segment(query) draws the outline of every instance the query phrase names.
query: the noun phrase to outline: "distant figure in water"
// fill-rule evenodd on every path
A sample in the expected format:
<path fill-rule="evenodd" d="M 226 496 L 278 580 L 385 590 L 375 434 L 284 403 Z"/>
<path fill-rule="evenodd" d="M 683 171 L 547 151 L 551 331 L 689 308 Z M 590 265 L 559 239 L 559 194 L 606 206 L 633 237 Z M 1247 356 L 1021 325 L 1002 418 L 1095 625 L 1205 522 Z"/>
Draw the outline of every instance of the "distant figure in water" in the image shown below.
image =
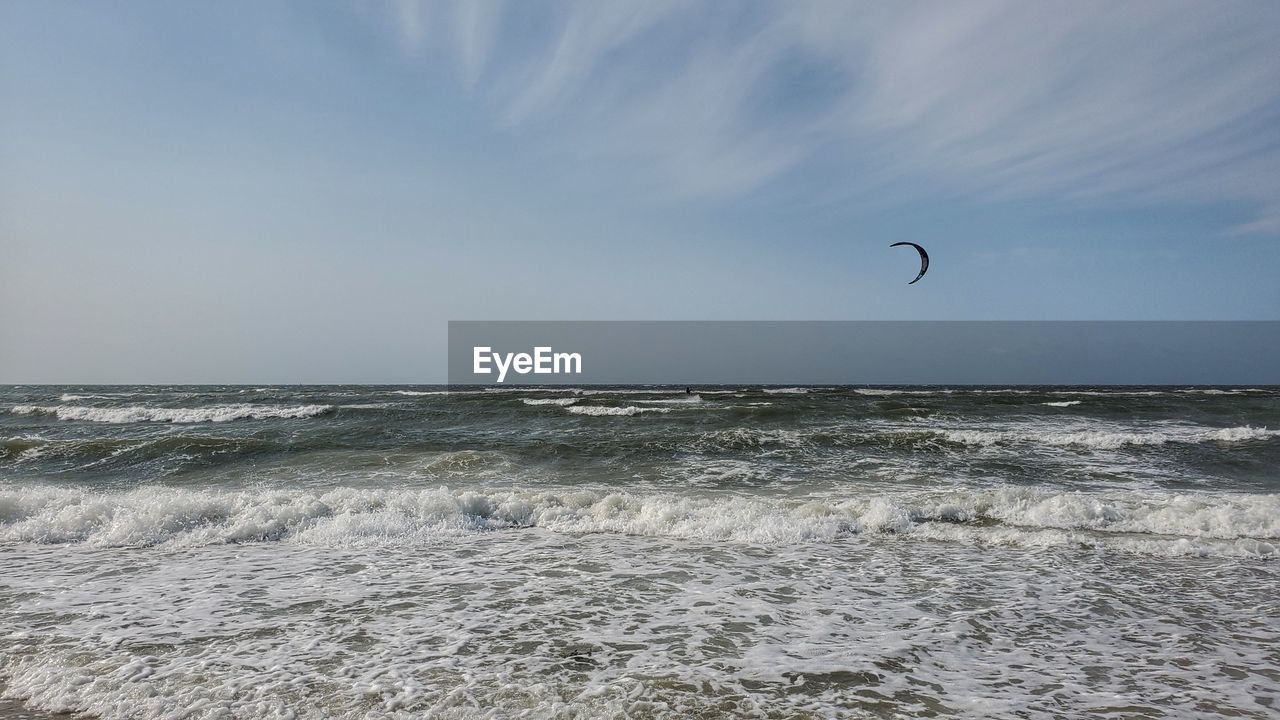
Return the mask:
<path fill-rule="evenodd" d="M 686 387 L 685 391 L 687 395 L 688 394 L 692 394 L 690 387 Z"/>

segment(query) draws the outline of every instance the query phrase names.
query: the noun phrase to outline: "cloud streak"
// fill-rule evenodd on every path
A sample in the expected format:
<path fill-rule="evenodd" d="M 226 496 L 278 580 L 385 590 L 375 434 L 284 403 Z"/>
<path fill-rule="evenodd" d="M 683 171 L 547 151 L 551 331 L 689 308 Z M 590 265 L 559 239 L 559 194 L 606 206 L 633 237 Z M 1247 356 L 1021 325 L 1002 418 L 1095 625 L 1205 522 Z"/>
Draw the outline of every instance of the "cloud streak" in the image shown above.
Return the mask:
<path fill-rule="evenodd" d="M 1280 52 L 1280 5 L 1266 2 L 1162 2 L 1031 4 L 997 0 L 962 4 L 807 2 L 715 7 L 680 2 L 556 4 L 548 23 L 521 22 L 528 5 L 421 3 L 401 0 L 394 15 L 402 46 L 411 50 L 433 42 L 456 55 L 460 81 L 492 105 L 495 127 L 543 133 L 545 141 L 584 161 L 616 157 L 634 176 L 679 197 L 737 197 L 821 167 L 844 167 L 845 172 L 823 176 L 832 200 L 852 200 L 891 185 L 992 200 L 1049 198 L 1102 204 L 1225 204 L 1240 211 L 1236 232 L 1275 233 L 1280 226 Z M 447 33 L 424 30 L 437 15 Z"/>

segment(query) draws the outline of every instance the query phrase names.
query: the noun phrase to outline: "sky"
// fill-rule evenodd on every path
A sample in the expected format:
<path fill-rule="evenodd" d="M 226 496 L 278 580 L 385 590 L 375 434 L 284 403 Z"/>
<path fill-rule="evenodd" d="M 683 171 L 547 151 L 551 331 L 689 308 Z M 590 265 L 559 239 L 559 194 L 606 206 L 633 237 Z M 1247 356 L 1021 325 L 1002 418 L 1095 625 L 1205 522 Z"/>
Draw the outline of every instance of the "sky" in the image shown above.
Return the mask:
<path fill-rule="evenodd" d="M 8 2 L 0 3 L 0 383 L 442 382 L 447 321 L 544 319 L 751 320 L 971 319 L 1280 320 L 1280 2 L 867 3 L 851 2 L 373 2 Z M 933 262 L 925 278 L 910 287 L 919 263 L 902 239 L 926 246 Z"/>

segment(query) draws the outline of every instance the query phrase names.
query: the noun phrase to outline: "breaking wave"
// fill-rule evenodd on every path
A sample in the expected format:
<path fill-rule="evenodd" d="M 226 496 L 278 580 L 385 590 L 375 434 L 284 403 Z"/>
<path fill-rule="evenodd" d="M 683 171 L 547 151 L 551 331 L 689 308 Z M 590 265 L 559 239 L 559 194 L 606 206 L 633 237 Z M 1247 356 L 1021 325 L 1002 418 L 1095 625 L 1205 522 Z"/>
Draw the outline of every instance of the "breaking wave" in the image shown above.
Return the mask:
<path fill-rule="evenodd" d="M 792 428 L 766 429 L 740 427 L 709 431 L 687 440 L 661 444 L 670 449 L 688 448 L 703 451 L 760 449 L 773 447 L 790 448 L 883 446 L 918 446 L 925 449 L 943 443 L 960 446 L 981 447 L 1025 444 L 1055 447 L 1071 447 L 1095 450 L 1113 450 L 1128 446 L 1156 446 L 1172 443 L 1232 443 L 1269 440 L 1280 436 L 1280 430 L 1246 426 L 1219 429 L 1191 426 L 1148 431 L 1132 429 L 1040 429 L 1010 430 L 919 428 L 870 431 L 854 431 L 835 428 L 804 429 Z"/>
<path fill-rule="evenodd" d="M 590 490 L 551 492 L 461 492 L 443 488 L 422 490 L 343 488 L 322 492 L 294 490 L 195 490 L 163 487 L 101 492 L 41 486 L 0 490 L 0 541 L 108 546 L 201 545 L 247 542 L 288 542 L 325 545 L 400 544 L 425 541 L 453 534 L 538 527 L 552 532 L 622 534 L 769 544 L 828 541 L 851 535 L 882 535 L 993 544 L 1087 546 L 1176 555 L 1276 556 L 1280 551 L 1280 496 L 1256 494 L 1225 495 L 1121 492 L 1105 494 L 1008 487 L 989 490 L 920 491 L 823 500 L 783 499 L 737 496 L 646 495 Z"/>
<path fill-rule="evenodd" d="M 953 391 L 944 389 L 914 390 L 892 389 L 860 388 L 854 388 L 853 392 L 860 395 L 875 397 L 886 397 L 900 395 L 924 395 L 949 394 Z"/>
<path fill-rule="evenodd" d="M 670 412 L 672 408 L 660 407 L 649 407 L 627 406 L 623 407 L 601 406 L 571 406 L 566 409 L 571 413 L 592 416 L 631 416 L 644 413 L 665 413 Z"/>
<path fill-rule="evenodd" d="M 969 445 L 991 445 L 1015 443 L 1033 443 L 1059 447 L 1070 446 L 1097 449 L 1114 449 L 1126 446 L 1161 445 L 1172 443 L 1239 442 L 1268 439 L 1280 436 L 1280 431 L 1248 426 L 1215 429 L 1191 427 L 1148 431 L 1042 431 L 948 430 L 930 431 L 948 442 Z"/>
<path fill-rule="evenodd" d="M 578 402 L 578 398 L 521 398 L 523 404 L 534 406 L 552 405 L 557 406 L 568 406 Z"/>
<path fill-rule="evenodd" d="M 111 423 L 159 422 L 182 423 L 223 422 L 245 419 L 266 419 L 270 418 L 291 419 L 311 417 L 333 411 L 333 405 L 272 406 L 268 405 L 233 404 L 194 408 L 164 408 L 140 406 L 112 407 L 100 407 L 69 405 L 49 406 L 17 405 L 10 412 L 20 415 L 37 415 L 52 416 L 60 420 Z"/>

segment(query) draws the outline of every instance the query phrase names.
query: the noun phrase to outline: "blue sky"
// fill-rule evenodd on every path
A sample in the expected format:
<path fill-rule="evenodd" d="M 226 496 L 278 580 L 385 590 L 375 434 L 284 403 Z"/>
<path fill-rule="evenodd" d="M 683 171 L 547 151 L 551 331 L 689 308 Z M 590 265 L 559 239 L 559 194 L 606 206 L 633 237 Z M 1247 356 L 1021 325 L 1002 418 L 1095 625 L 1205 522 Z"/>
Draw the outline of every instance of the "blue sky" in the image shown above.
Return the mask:
<path fill-rule="evenodd" d="M 82 3 L 13 0 L 0 10 L 0 382 L 426 382 L 443 379 L 445 322 L 451 319 L 1278 319 L 1280 315 L 1280 6 L 1275 2 L 979 3 L 380 2 Z M 908 287 L 917 261 L 898 239 L 927 246 L 934 262 L 924 281 Z"/>

